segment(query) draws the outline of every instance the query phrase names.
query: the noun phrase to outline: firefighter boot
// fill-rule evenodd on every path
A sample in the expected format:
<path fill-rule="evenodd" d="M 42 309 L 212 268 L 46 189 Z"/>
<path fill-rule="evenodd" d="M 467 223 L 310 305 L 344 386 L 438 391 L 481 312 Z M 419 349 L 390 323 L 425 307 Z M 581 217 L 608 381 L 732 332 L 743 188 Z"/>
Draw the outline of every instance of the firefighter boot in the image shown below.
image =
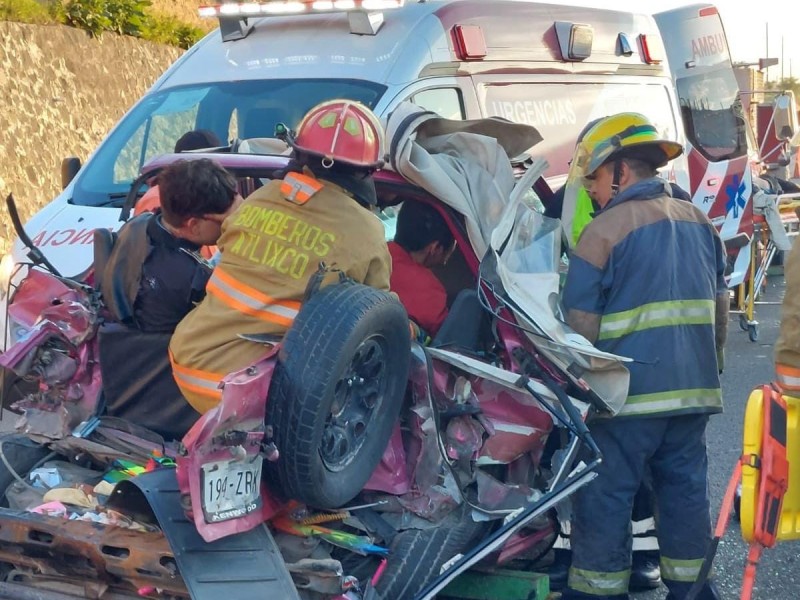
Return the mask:
<path fill-rule="evenodd" d="M 551 590 L 556 591 L 562 590 L 566 587 L 568 579 L 568 574 L 571 563 L 571 553 L 569 549 L 554 549 L 554 559 L 551 565 L 543 570 L 548 576 Z"/>
<path fill-rule="evenodd" d="M 659 563 L 659 551 L 646 550 L 648 551 L 634 551 L 632 554 L 632 567 L 629 587 L 631 591 L 637 591 L 655 589 L 659 587 L 661 583 L 661 577 Z"/>

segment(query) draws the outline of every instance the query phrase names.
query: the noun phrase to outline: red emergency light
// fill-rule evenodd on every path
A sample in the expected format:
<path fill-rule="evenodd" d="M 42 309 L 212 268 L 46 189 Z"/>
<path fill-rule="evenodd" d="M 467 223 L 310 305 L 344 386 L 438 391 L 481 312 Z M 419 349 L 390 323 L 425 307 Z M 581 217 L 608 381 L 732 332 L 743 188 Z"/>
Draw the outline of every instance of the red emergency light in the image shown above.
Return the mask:
<path fill-rule="evenodd" d="M 487 54 L 486 42 L 481 27 L 476 25 L 454 25 L 453 31 L 456 53 L 459 59 L 464 60 L 479 60 L 485 58 Z"/>
<path fill-rule="evenodd" d="M 640 34 L 639 38 L 644 60 L 647 64 L 658 64 L 664 61 L 665 51 L 663 43 L 661 39 L 658 35 L 652 35 Z"/>

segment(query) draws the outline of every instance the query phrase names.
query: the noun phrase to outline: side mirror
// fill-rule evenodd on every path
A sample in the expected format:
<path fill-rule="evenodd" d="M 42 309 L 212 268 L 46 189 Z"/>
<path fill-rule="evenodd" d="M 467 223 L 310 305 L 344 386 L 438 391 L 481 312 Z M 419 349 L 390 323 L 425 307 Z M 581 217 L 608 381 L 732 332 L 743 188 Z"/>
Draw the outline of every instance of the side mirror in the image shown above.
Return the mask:
<path fill-rule="evenodd" d="M 793 97 L 788 94 L 783 94 L 776 97 L 774 101 L 774 118 L 773 122 L 775 135 L 777 139 L 785 141 L 792 139 L 795 132 L 795 120 L 792 113 Z"/>
<path fill-rule="evenodd" d="M 62 159 L 61 168 L 61 179 L 62 189 L 65 189 L 74 178 L 82 166 L 80 158 L 72 156 Z"/>

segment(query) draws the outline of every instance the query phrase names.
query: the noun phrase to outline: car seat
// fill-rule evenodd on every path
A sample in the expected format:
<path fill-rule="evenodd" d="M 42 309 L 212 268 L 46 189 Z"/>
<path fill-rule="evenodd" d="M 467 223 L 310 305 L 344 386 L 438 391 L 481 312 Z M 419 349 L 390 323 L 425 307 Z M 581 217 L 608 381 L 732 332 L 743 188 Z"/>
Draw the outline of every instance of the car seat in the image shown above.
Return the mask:
<path fill-rule="evenodd" d="M 152 215 L 143 215 L 130 221 L 120 234 L 113 234 L 107 230 L 96 230 L 94 235 L 95 287 L 100 293 L 108 313 L 107 319 L 98 329 L 99 358 L 106 415 L 123 419 L 152 430 L 167 439 L 180 439 L 200 416 L 184 399 L 174 380 L 167 350 L 172 333 L 143 332 L 135 325 L 134 304 L 138 290 L 142 266 L 150 250 L 150 243 L 146 232 L 147 224 Z"/>
<path fill-rule="evenodd" d="M 475 289 L 464 289 L 457 296 L 450 309 L 442 325 L 431 343 L 431 347 L 447 349 L 448 347 L 478 353 L 483 347 L 483 343 L 489 333 L 491 323 L 488 313 L 483 307 Z"/>

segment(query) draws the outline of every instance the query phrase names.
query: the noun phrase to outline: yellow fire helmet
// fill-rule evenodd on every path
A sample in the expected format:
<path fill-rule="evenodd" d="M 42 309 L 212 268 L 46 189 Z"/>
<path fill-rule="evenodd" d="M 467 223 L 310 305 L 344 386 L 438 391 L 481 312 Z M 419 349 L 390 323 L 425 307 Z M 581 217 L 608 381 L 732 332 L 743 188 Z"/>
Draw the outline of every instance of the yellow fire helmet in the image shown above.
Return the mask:
<path fill-rule="evenodd" d="M 573 164 L 580 172 L 580 177 L 590 176 L 602 165 L 614 159 L 625 156 L 645 161 L 657 169 L 664 166 L 683 152 L 683 148 L 679 143 L 661 138 L 653 124 L 643 115 L 636 113 L 619 113 L 599 120 L 586 134 L 576 149 Z"/>
<path fill-rule="evenodd" d="M 657 168 L 662 167 L 681 154 L 683 150 L 680 144 L 660 138 L 656 129 L 646 117 L 637 113 L 620 113 L 591 121 L 579 137 L 570 166 L 565 191 L 562 215 L 561 219 L 570 247 L 575 245 L 583 229 L 591 219 L 591 202 L 584 186 L 584 176 L 593 174 L 602 164 L 625 155 L 645 161 Z"/>

